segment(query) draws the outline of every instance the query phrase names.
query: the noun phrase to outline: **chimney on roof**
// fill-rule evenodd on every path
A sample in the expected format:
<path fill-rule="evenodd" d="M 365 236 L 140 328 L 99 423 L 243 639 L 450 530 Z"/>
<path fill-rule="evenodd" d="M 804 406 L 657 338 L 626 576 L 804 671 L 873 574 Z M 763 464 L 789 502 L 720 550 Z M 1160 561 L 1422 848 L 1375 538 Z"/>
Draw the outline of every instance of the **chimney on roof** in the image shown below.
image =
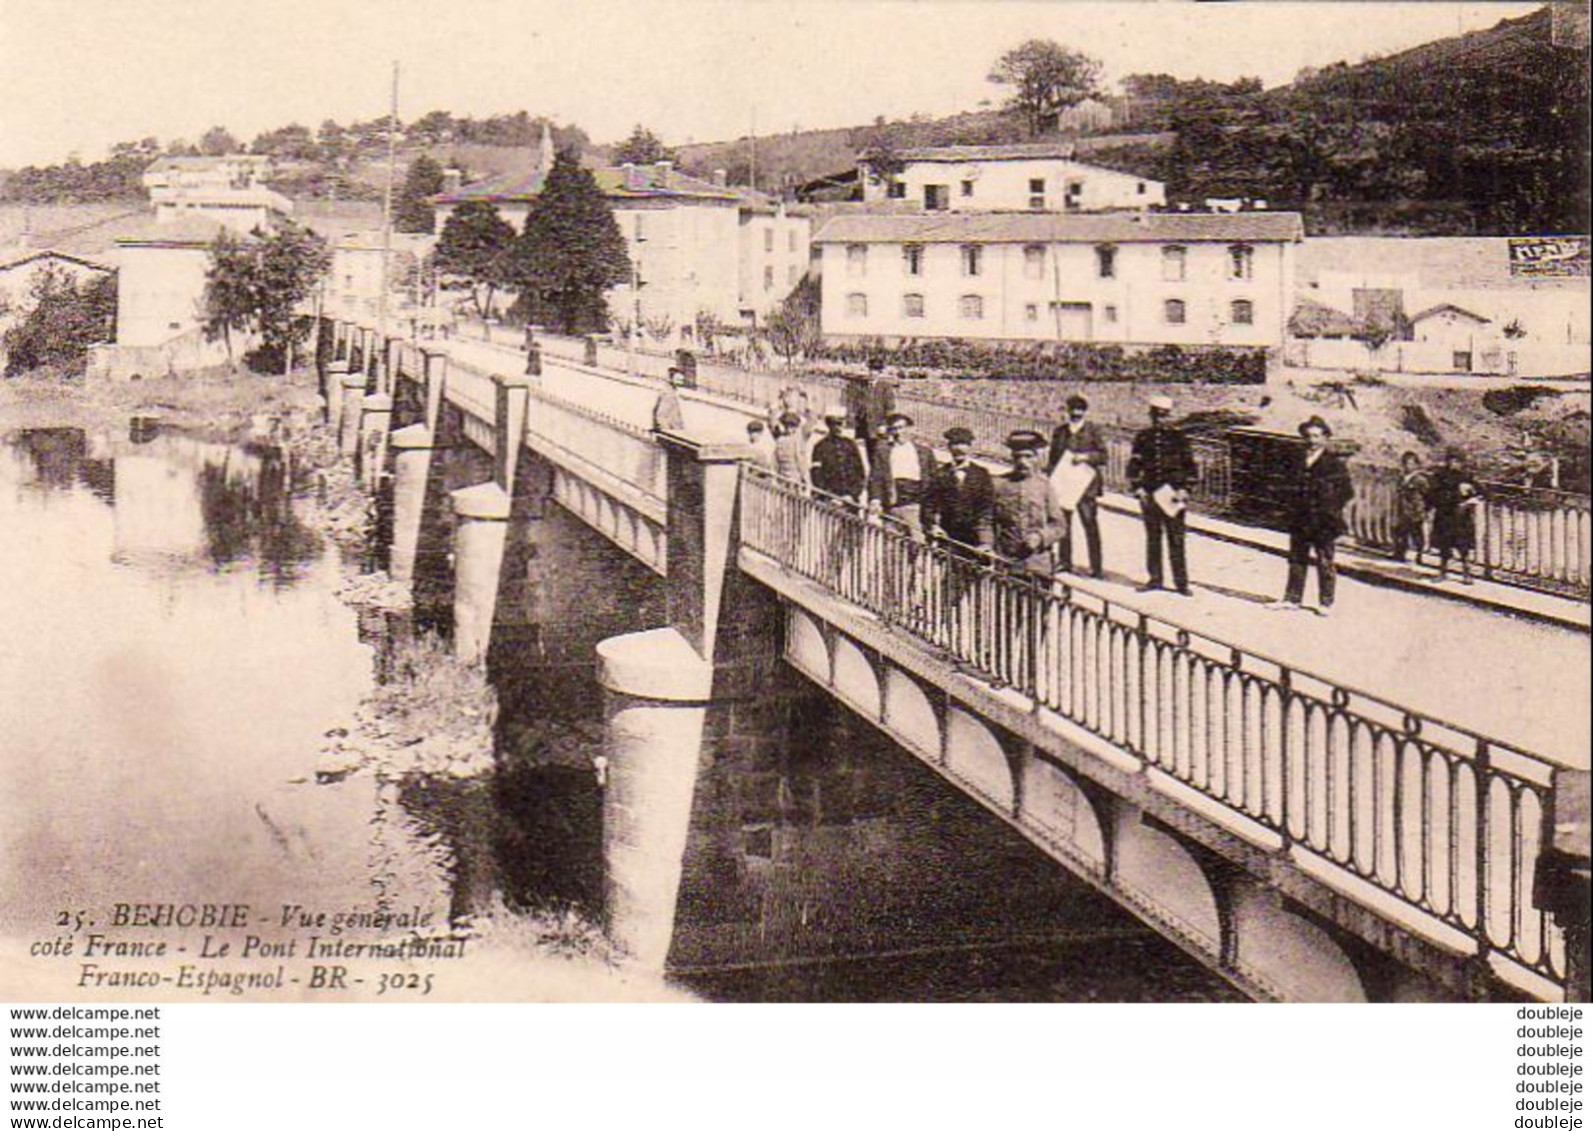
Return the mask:
<path fill-rule="evenodd" d="M 715 168 L 712 173 L 712 183 L 717 187 L 727 187 L 727 170 L 720 168 Z"/>
<path fill-rule="evenodd" d="M 442 192 L 447 193 L 457 192 L 462 186 L 462 171 L 456 168 L 447 168 L 442 171 Z"/>

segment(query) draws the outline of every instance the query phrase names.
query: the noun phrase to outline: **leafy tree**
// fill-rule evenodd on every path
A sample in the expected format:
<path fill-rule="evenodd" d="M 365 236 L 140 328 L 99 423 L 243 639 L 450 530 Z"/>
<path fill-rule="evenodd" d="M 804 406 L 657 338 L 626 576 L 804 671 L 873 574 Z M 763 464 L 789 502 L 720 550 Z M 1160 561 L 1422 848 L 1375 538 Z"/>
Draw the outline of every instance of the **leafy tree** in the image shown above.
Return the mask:
<path fill-rule="evenodd" d="M 820 292 L 818 280 L 812 277 L 805 277 L 780 305 L 766 317 L 761 336 L 775 353 L 784 359 L 789 368 L 798 358 L 812 354 L 822 342 L 820 323 Z"/>
<path fill-rule="evenodd" d="M 202 327 L 209 341 L 222 337 L 232 358 L 232 332 L 256 331 L 261 339 L 260 359 L 284 372 L 291 368 L 293 354 L 308 330 L 297 316 L 298 307 L 308 298 L 330 265 L 330 253 L 324 240 L 311 231 L 287 220 L 267 234 L 258 230 L 241 240 L 223 232 L 212 245 L 203 301 Z"/>
<path fill-rule="evenodd" d="M 871 135 L 860 156 L 867 162 L 869 180 L 877 184 L 888 184 L 901 175 L 905 165 L 894 135 L 888 128 L 878 128 Z"/>
<path fill-rule="evenodd" d="M 433 110 L 420 117 L 410 126 L 409 133 L 412 138 L 424 144 L 435 145 L 444 144 L 453 140 L 456 132 L 456 125 L 452 115 L 447 111 Z"/>
<path fill-rule="evenodd" d="M 209 156 L 224 156 L 242 151 L 242 145 L 228 130 L 221 126 L 214 126 L 205 132 L 200 139 L 199 148 L 202 155 Z"/>
<path fill-rule="evenodd" d="M 443 227 L 435 251 L 435 266 L 440 273 L 453 276 L 465 282 L 471 289 L 472 300 L 478 315 L 484 319 L 491 313 L 495 290 L 512 285 L 514 278 L 511 259 L 516 237 L 512 226 L 502 218 L 491 203 L 468 200 L 456 208 Z"/>
<path fill-rule="evenodd" d="M 69 272 L 49 263 L 34 277 L 29 294 L 30 304 L 23 319 L 3 334 L 7 357 L 5 374 L 9 377 L 47 366 L 81 374 L 89 346 L 114 338 L 117 306 L 117 282 L 113 274 L 100 274 L 79 281 Z"/>
<path fill-rule="evenodd" d="M 612 159 L 615 164 L 633 164 L 638 165 L 651 164 L 661 161 L 676 161 L 678 155 L 649 130 L 638 124 L 633 129 L 629 137 L 615 149 Z"/>
<path fill-rule="evenodd" d="M 435 231 L 435 214 L 429 198 L 442 191 L 444 181 L 443 170 L 436 160 L 422 153 L 411 163 L 399 192 L 394 212 L 394 224 L 397 231 L 413 233 L 431 233 Z"/>
<path fill-rule="evenodd" d="M 211 245 L 202 302 L 201 328 L 207 341 L 224 341 L 230 367 L 234 363 L 233 333 L 247 333 L 256 323 L 255 299 L 257 280 L 254 250 L 243 240 L 223 230 Z"/>
<path fill-rule="evenodd" d="M 251 153 L 271 156 L 289 160 L 306 161 L 314 160 L 318 155 L 315 137 L 307 127 L 296 123 L 265 132 L 256 136 L 249 148 Z"/>
<path fill-rule="evenodd" d="M 1062 112 L 1097 94 L 1101 72 L 1101 64 L 1091 57 L 1049 40 L 1032 39 L 1001 55 L 988 76 L 988 81 L 1014 88 L 1008 100 L 1008 108 L 1022 115 L 1031 134 L 1038 134 Z"/>
<path fill-rule="evenodd" d="M 631 278 L 631 264 L 625 240 L 609 206 L 590 171 L 581 168 L 571 150 L 558 151 L 543 188 L 530 209 L 524 230 L 514 245 L 514 280 L 520 289 L 521 305 L 533 321 L 552 323 L 566 333 L 601 331 L 607 327 L 608 317 L 604 291 Z"/>

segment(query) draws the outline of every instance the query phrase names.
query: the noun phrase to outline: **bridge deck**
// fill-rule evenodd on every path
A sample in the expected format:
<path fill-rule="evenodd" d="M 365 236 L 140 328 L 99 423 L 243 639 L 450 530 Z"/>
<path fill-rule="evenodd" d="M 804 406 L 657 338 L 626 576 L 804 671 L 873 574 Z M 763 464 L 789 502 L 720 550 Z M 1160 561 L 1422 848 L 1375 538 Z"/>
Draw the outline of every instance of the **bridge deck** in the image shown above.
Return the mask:
<path fill-rule="evenodd" d="M 1108 579 L 1101 582 L 1080 579 L 1078 586 L 1122 606 L 1142 610 L 1332 682 L 1363 689 L 1418 712 L 1526 749 L 1555 764 L 1576 768 L 1590 766 L 1588 681 L 1593 673 L 1588 637 L 1582 632 L 1512 617 L 1418 591 L 1381 587 L 1340 576 L 1338 603 L 1330 617 L 1268 610 L 1264 605 L 1281 594 L 1286 563 L 1267 549 L 1202 537 L 1192 529 L 1188 545 L 1194 597 L 1136 593 L 1131 584 L 1143 576 L 1143 538 L 1136 518 L 1103 509 L 1102 522 Z M 596 376 L 549 357 L 541 382 L 549 392 L 639 427 L 650 427 L 658 382 Z M 689 397 L 685 405 L 688 430 L 711 440 L 742 440 L 747 409 L 712 398 Z M 447 345 L 452 356 L 480 369 L 514 372 L 522 355 L 499 346 L 456 339 Z"/>

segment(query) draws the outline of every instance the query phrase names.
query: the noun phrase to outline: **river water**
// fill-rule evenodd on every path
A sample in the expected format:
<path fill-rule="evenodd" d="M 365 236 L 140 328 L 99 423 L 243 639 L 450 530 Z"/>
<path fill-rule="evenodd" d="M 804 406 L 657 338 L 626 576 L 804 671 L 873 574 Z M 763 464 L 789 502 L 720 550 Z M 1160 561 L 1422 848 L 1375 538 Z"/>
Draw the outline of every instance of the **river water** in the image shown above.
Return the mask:
<path fill-rule="evenodd" d="M 383 784 L 366 772 L 317 783 L 318 752 L 371 689 L 395 640 L 412 631 L 407 617 L 357 615 L 336 596 L 348 566 L 301 518 L 309 483 L 276 448 L 227 446 L 169 434 L 143 443 L 64 428 L 13 432 L 0 441 L 0 935 L 8 947 L 53 936 L 56 916 L 129 902 L 435 908 L 434 933 L 466 927 L 471 914 L 569 907 L 601 916 L 601 791 L 589 761 L 601 745 L 601 697 L 592 675 L 590 645 L 608 633 L 646 627 L 656 610 L 645 579 L 562 511 L 546 517 L 559 553 L 529 567 L 520 621 L 495 643 L 491 667 L 500 698 L 496 781 L 465 801 L 453 783 Z M 1085 887 L 863 722 L 784 672 L 753 732 L 711 735 L 688 845 L 672 963 L 676 981 L 703 997 L 732 1000 L 1223 1000 L 1234 996 L 1221 982 Z M 557 614 L 576 591 L 579 615 Z"/>

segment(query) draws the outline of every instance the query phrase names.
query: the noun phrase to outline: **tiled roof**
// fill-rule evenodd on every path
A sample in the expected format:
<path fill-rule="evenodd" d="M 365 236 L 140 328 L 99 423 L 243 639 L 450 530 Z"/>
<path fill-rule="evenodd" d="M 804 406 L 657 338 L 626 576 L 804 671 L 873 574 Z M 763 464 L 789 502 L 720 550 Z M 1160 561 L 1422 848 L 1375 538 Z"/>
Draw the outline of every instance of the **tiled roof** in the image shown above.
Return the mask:
<path fill-rule="evenodd" d="M 898 158 L 909 161 L 936 162 L 966 162 L 1037 159 L 1072 159 L 1077 151 L 1073 141 L 1054 141 L 1038 143 L 993 145 L 966 145 L 935 147 L 917 147 L 901 149 L 897 153 Z"/>
<path fill-rule="evenodd" d="M 52 249 L 28 248 L 15 248 L 0 251 L 0 271 L 7 271 L 38 259 L 59 259 L 68 261 L 93 270 L 106 271 L 113 270 L 108 265 Z"/>
<path fill-rule="evenodd" d="M 1451 303 L 1441 303 L 1430 307 L 1410 317 L 1410 322 L 1414 323 L 1446 311 L 1451 311 L 1465 316 L 1479 323 L 1488 323 L 1490 319 Z"/>
<path fill-rule="evenodd" d="M 1015 243 L 1094 242 L 1102 243 L 1236 241 L 1302 241 L 1304 229 L 1299 214 L 1286 212 L 1256 212 L 1225 214 L 1132 212 L 1098 213 L 1011 212 L 1007 213 L 940 213 L 909 215 L 838 215 L 829 220 L 814 237 L 814 243 Z"/>
<path fill-rule="evenodd" d="M 635 166 L 629 173 L 622 167 L 605 167 L 590 171 L 606 197 L 617 200 L 674 198 L 740 201 L 743 195 L 735 189 L 712 184 L 671 169 L 667 173 L 652 165 Z M 528 203 L 542 191 L 546 176 L 543 170 L 537 169 L 527 173 L 513 173 L 487 179 L 431 198 L 434 204 L 446 205 L 475 201 L 494 203 Z"/>

